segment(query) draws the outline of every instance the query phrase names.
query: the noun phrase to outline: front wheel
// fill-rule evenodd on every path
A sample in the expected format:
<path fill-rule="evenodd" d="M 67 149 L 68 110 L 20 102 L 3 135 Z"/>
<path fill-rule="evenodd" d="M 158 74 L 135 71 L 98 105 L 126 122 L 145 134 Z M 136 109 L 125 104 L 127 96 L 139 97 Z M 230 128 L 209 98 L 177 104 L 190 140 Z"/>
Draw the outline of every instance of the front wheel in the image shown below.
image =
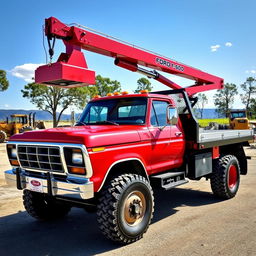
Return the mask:
<path fill-rule="evenodd" d="M 149 183 L 144 177 L 134 174 L 124 174 L 110 181 L 110 185 L 105 188 L 99 200 L 97 213 L 99 226 L 103 234 L 108 238 L 116 242 L 127 244 L 134 242 L 142 238 L 143 235 L 147 230 L 152 218 L 154 209 L 154 201 L 152 188 Z"/>
<path fill-rule="evenodd" d="M 47 195 L 27 190 L 23 190 L 23 203 L 25 208 L 29 215 L 37 219 L 42 220 L 48 220 L 61 218 L 68 214 L 71 208 L 70 206 L 58 201 L 53 198 L 52 198 Z"/>
<path fill-rule="evenodd" d="M 213 172 L 210 180 L 211 182 L 211 187 L 213 192 L 215 196 L 225 199 L 229 199 L 235 196 L 238 190 L 240 181 L 240 168 L 239 163 L 236 157 L 232 155 L 226 155 L 214 161 L 213 166 Z"/>

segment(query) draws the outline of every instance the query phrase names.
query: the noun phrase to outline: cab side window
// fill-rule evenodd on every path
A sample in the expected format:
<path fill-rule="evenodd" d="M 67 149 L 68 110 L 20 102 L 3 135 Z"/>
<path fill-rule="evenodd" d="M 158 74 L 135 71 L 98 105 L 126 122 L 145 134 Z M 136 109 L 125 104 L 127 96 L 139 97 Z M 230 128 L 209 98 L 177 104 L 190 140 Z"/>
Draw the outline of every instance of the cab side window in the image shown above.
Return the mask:
<path fill-rule="evenodd" d="M 161 101 L 155 100 L 152 102 L 151 119 L 151 125 L 156 126 L 164 126 L 168 125 L 166 115 L 166 110 L 169 103 L 165 101 Z"/>

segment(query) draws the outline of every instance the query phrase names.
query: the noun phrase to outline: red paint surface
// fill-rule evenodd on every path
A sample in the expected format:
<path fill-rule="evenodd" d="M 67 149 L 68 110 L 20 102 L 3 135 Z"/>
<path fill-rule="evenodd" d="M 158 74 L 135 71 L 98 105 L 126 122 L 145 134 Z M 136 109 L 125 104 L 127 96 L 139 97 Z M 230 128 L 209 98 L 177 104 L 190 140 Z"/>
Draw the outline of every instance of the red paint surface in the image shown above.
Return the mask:
<path fill-rule="evenodd" d="M 94 190 L 98 191 L 110 167 L 116 162 L 131 158 L 139 159 L 145 167 L 148 174 L 152 174 L 181 166 L 183 162 L 183 158 L 185 146 L 185 142 L 183 134 L 183 130 L 180 121 L 177 125 L 167 126 L 162 129 L 150 125 L 150 113 L 151 109 L 149 106 L 145 125 L 95 125 L 68 127 L 64 127 L 33 131 L 15 135 L 10 138 L 10 141 L 37 142 L 60 143 L 64 143 L 81 144 L 85 145 L 88 150 L 93 170 L 93 175 L 91 179 L 94 183 Z M 136 95 L 136 97 L 140 96 L 155 99 L 160 98 L 167 100 L 173 104 L 172 100 L 168 96 L 152 95 Z M 105 147 L 105 151 L 93 152 L 91 149 L 97 147 Z M 111 96 L 111 98 L 122 97 L 131 97 L 135 95 L 122 95 L 118 96 Z M 151 99 L 147 102 L 151 107 Z M 110 97 L 105 97 L 97 100 L 101 100 Z"/>
<path fill-rule="evenodd" d="M 223 79 L 200 70 L 156 54 L 138 47 L 119 41 L 79 27 L 72 26 L 70 27 L 53 17 L 51 17 L 45 20 L 45 34 L 48 36 L 63 40 L 66 45 L 66 53 L 62 53 L 58 61 L 59 62 L 63 59 L 63 55 L 69 56 L 70 52 L 82 49 L 118 59 L 120 66 L 132 71 L 136 71 L 136 65 L 139 65 L 158 70 L 171 74 L 177 75 L 189 79 L 194 80 L 195 84 L 185 89 L 188 94 L 191 95 L 204 91 L 215 89 L 222 89 L 224 83 Z M 41 70 L 37 72 L 35 78 L 37 82 L 46 82 L 51 80 L 51 72 L 38 69 Z M 182 86 L 176 84 L 162 76 L 156 79 L 171 88 L 181 88 Z M 77 66 L 78 70 L 75 67 L 73 72 L 79 74 L 82 72 L 78 67 L 87 68 L 87 64 L 81 62 L 81 56 L 74 62 L 71 64 Z M 64 75 L 63 73 L 58 73 L 58 79 L 63 79 Z M 54 70 L 53 65 L 48 68 Z M 84 85 L 88 84 L 87 78 Z M 127 66 L 127 63 L 131 63 L 132 65 Z M 77 81 L 82 82 L 79 78 Z M 76 78 L 72 80 L 76 81 Z"/>
<path fill-rule="evenodd" d="M 220 155 L 219 151 L 219 147 L 217 146 L 215 147 L 213 147 L 212 150 L 212 159 L 218 159 Z"/>

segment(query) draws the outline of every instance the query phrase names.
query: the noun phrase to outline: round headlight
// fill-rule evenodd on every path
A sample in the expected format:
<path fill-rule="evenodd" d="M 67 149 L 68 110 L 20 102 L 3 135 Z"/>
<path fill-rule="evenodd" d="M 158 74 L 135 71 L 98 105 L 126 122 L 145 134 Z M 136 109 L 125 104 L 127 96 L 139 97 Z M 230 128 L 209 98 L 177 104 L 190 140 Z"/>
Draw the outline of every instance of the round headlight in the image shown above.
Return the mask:
<path fill-rule="evenodd" d="M 16 148 L 12 148 L 11 151 L 11 157 L 16 159 L 17 157 L 17 149 Z"/>
<path fill-rule="evenodd" d="M 73 153 L 72 156 L 72 163 L 75 164 L 81 165 L 83 162 L 83 157 L 81 153 Z"/>

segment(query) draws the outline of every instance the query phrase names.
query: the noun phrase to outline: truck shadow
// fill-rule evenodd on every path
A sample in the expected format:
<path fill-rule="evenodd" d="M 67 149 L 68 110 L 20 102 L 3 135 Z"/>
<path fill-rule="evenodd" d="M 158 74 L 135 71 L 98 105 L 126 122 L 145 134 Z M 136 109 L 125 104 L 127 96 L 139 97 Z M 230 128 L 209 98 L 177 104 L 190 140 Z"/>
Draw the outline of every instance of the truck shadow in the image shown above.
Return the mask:
<path fill-rule="evenodd" d="M 159 190 L 154 190 L 155 204 L 155 210 L 154 217 L 151 223 L 155 223 L 161 220 L 174 214 L 179 210 L 175 208 L 183 206 L 188 206 L 193 207 L 212 204 L 220 202 L 221 200 L 215 198 L 212 193 L 201 191 L 194 190 L 186 188 L 187 189 L 181 188 L 175 188 L 167 191 Z"/>
<path fill-rule="evenodd" d="M 60 220 L 52 222 L 43 222 L 37 221 L 32 218 L 25 212 L 21 212 L 0 218 L 0 241 L 1 255 L 51 255 L 92 255 L 109 251 L 119 248 L 120 246 L 109 241 L 102 236 L 97 227 L 96 214 L 91 214 L 85 213 L 83 209 L 78 209 L 74 208 L 68 216 Z M 153 223 L 170 216 L 178 211 L 175 208 L 182 206 L 199 206 L 211 204 L 219 202 L 210 193 L 180 188 L 176 188 L 169 191 L 155 191 L 155 211 Z"/>

